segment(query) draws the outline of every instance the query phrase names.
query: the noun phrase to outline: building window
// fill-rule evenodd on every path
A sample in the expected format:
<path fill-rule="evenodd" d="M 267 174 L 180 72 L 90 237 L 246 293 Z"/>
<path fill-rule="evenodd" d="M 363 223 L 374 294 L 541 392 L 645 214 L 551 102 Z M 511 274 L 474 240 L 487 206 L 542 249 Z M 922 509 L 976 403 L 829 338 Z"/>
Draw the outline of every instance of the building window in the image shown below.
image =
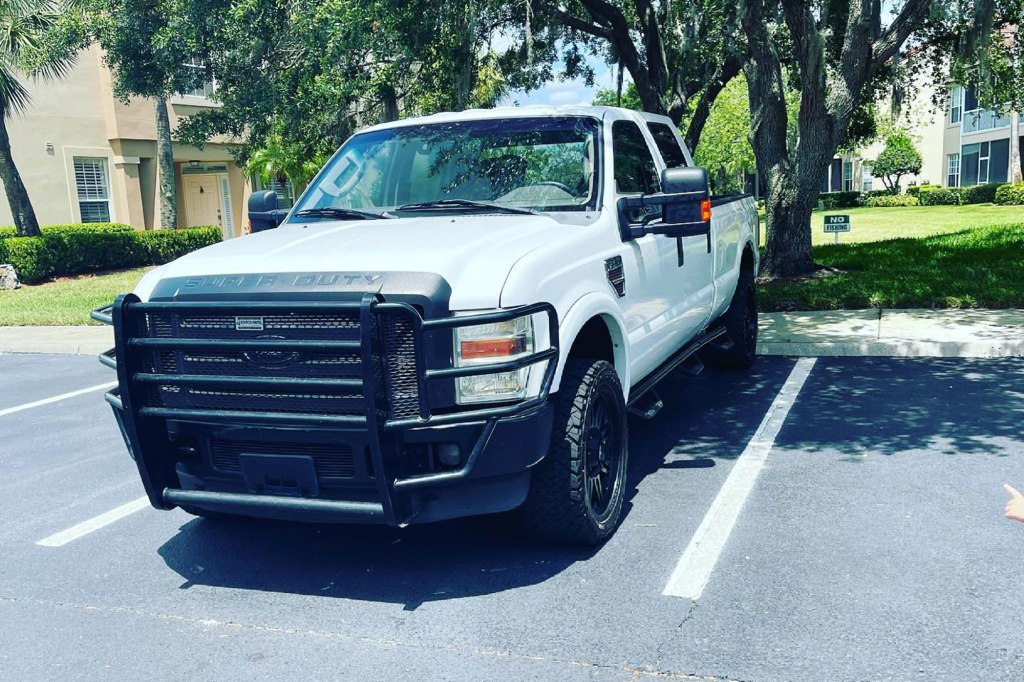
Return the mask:
<path fill-rule="evenodd" d="M 188 69 L 196 73 L 197 80 L 202 77 L 202 85 L 190 91 L 183 93 L 184 96 L 189 96 L 210 99 L 217 89 L 216 79 L 207 76 L 207 69 L 206 65 L 196 61 L 192 61 L 183 65 Z"/>
<path fill-rule="evenodd" d="M 947 158 L 947 187 L 958 187 L 960 180 L 960 154 L 956 153 L 957 154 L 949 154 Z"/>
<path fill-rule="evenodd" d="M 873 187 L 873 166 L 869 164 L 864 164 L 862 167 L 862 187 L 861 191 L 866 192 L 872 191 Z"/>
<path fill-rule="evenodd" d="M 842 178 L 842 185 L 843 191 L 853 191 L 853 161 L 843 161 Z"/>
<path fill-rule="evenodd" d="M 289 208 L 294 205 L 295 197 L 295 190 L 293 184 L 289 180 L 279 177 L 275 177 L 268 181 L 256 176 L 254 184 L 256 190 L 273 190 L 277 195 L 279 208 Z"/>
<path fill-rule="evenodd" d="M 950 124 L 956 124 L 961 122 L 963 109 L 963 96 L 964 94 L 962 86 L 953 86 L 950 95 Z"/>
<path fill-rule="evenodd" d="M 107 160 L 103 158 L 83 158 L 75 157 L 74 162 L 75 178 L 80 211 L 81 221 L 85 223 L 96 222 L 110 222 L 111 218 L 109 184 L 107 169 Z"/>

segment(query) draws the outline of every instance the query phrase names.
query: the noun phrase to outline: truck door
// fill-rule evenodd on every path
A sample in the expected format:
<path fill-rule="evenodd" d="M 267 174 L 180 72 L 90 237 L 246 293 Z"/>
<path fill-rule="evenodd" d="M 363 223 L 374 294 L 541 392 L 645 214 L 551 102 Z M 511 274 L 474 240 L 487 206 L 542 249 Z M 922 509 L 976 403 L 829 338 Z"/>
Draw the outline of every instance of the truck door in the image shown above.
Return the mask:
<path fill-rule="evenodd" d="M 624 256 L 627 270 L 637 273 L 636 284 L 628 288 L 628 295 L 620 300 L 632 351 L 631 371 L 634 378 L 640 379 L 658 366 L 663 358 L 659 353 L 668 332 L 670 302 L 664 293 L 669 287 L 662 281 L 666 274 L 662 264 L 669 255 L 675 256 L 675 243 L 654 235 L 645 235 L 624 244 L 628 250 Z M 616 200 L 622 196 L 637 196 L 660 192 L 659 172 L 653 155 L 639 126 L 632 120 L 616 120 L 612 125 L 613 168 Z"/>
<path fill-rule="evenodd" d="M 667 314 L 672 323 L 670 338 L 665 340 L 671 350 L 687 342 L 703 330 L 710 320 L 711 309 L 715 298 L 715 280 L 713 272 L 716 220 L 712 219 L 712 240 L 710 246 L 706 236 L 691 236 L 678 239 L 662 236 L 655 237 L 663 243 L 660 251 L 663 276 L 664 295 L 669 302 Z M 647 127 L 665 167 L 676 167 L 689 165 L 679 133 L 667 124 L 657 120 L 647 120 Z"/>

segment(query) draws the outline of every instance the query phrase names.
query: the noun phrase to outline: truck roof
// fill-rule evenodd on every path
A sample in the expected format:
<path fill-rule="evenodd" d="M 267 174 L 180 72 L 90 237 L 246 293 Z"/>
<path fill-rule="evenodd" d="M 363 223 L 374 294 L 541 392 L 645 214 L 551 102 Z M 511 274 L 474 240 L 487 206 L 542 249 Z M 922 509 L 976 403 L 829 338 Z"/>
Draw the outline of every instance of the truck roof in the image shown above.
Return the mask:
<path fill-rule="evenodd" d="M 601 119 L 611 115 L 615 118 L 627 118 L 662 119 L 671 124 L 667 117 L 612 106 L 550 105 L 530 105 L 522 106 L 501 107 L 486 109 L 474 109 L 457 112 L 444 112 L 426 116 L 408 118 L 376 125 L 365 128 L 361 132 L 416 125 L 444 123 L 463 121 L 504 118 L 576 116 L 588 116 Z"/>

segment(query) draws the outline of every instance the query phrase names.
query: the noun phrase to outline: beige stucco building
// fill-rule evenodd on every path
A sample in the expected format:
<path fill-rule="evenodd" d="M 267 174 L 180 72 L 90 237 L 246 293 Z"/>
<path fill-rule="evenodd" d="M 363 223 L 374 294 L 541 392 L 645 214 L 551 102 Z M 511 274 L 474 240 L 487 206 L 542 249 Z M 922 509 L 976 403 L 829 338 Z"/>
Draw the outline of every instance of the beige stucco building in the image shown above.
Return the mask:
<path fill-rule="evenodd" d="M 7 120 L 14 160 L 20 172 L 41 225 L 105 221 L 128 223 L 139 230 L 159 227 L 155 113 L 152 101 L 136 98 L 126 105 L 113 97 L 112 77 L 97 46 L 82 51 L 70 75 L 60 80 L 26 83 L 33 98 L 28 110 Z M 226 139 L 208 143 L 203 150 L 174 143 L 174 160 L 179 226 L 219 225 L 226 239 L 240 234 L 246 219 L 245 205 L 250 189 L 244 173 L 235 165 Z M 181 119 L 216 104 L 208 98 L 213 85 L 168 101 L 172 132 Z M 14 224 L 6 200 L 0 200 L 0 225 Z"/>
<path fill-rule="evenodd" d="M 1024 174 L 1021 158 L 1024 153 L 1024 115 L 1016 112 L 1003 112 L 980 108 L 972 89 L 955 86 L 951 88 L 949 104 L 945 113 L 942 130 L 943 172 L 937 184 L 948 186 L 969 186 L 991 182 L 1019 182 Z"/>

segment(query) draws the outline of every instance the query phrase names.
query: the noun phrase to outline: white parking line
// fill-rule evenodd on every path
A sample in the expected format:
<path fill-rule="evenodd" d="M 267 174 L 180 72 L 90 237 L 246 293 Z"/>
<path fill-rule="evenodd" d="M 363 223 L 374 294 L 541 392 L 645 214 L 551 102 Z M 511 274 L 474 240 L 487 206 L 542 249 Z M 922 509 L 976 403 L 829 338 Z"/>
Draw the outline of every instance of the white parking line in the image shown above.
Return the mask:
<path fill-rule="evenodd" d="M 796 364 L 754 435 L 737 461 L 676 566 L 663 591 L 663 595 L 686 598 L 693 600 L 699 599 L 762 468 L 778 434 L 795 400 L 815 362 L 815 358 L 801 358 Z"/>
<path fill-rule="evenodd" d="M 65 530 L 53 534 L 37 542 L 37 545 L 49 547 L 60 547 L 119 520 L 150 505 L 149 498 L 144 496 L 109 511 L 82 522 Z"/>
<path fill-rule="evenodd" d="M 92 392 L 111 388 L 117 385 L 116 381 L 93 386 L 75 391 L 9 408 L 0 409 L 0 417 L 5 416 L 29 409 L 57 402 Z"/>

